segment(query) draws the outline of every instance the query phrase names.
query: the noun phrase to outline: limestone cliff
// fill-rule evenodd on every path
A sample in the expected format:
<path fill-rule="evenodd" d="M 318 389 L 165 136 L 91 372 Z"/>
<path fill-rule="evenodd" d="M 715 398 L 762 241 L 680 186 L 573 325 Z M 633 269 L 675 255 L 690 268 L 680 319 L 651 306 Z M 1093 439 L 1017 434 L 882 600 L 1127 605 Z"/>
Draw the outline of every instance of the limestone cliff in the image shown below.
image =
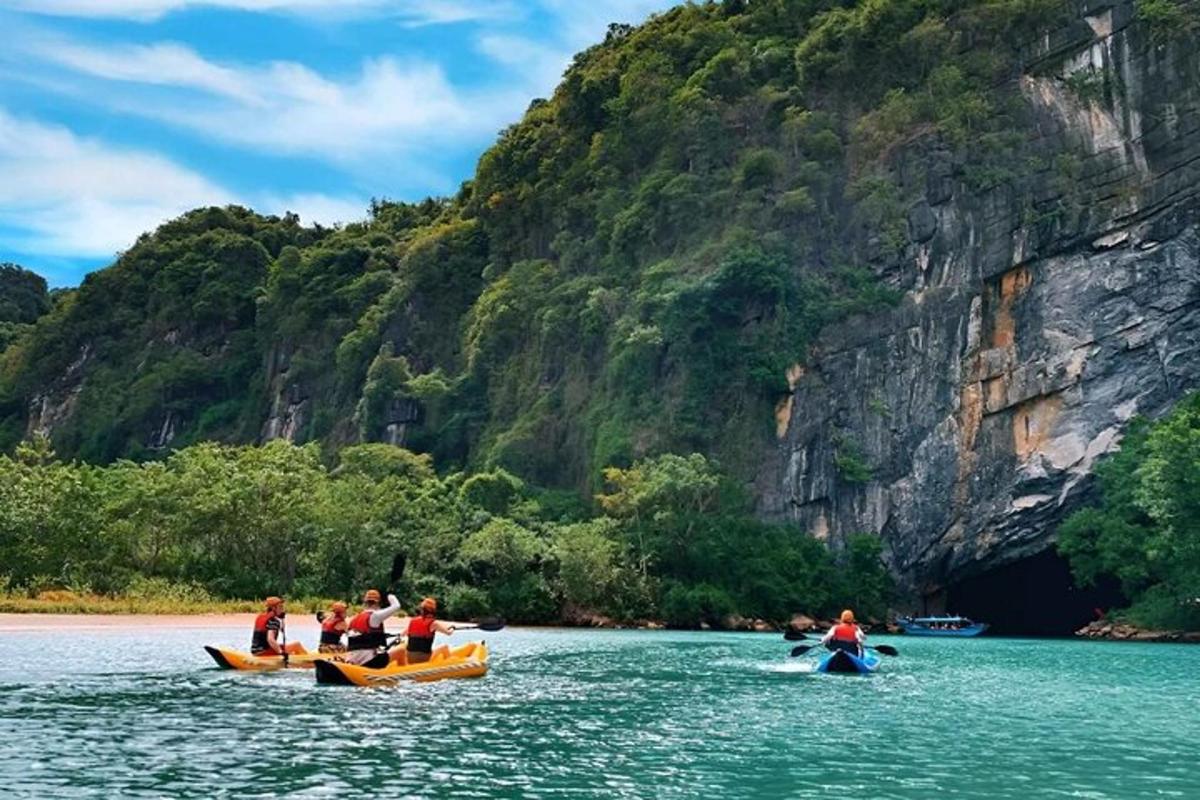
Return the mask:
<path fill-rule="evenodd" d="M 1134 3 L 1080 3 L 1077 23 L 1029 45 L 1021 73 L 1015 77 L 1035 134 L 1023 145 L 1030 168 L 1020 181 L 984 192 L 968 187 L 933 137 L 914 142 L 890 162 L 909 203 L 908 242 L 902 258 L 876 262 L 877 272 L 906 294 L 895 311 L 825 331 L 809 364 L 789 375 L 792 393 L 778 410 L 778 444 L 765 460 L 758 476 L 761 512 L 773 518 L 793 520 L 836 545 L 848 533 L 871 530 L 884 536 L 886 557 L 911 592 L 930 592 L 980 571 L 1043 550 L 1049 545 L 1057 522 L 1085 498 L 1095 460 L 1116 447 L 1131 416 L 1158 416 L 1195 385 L 1200 368 L 1200 54 L 1193 39 L 1156 35 L 1136 18 Z"/>

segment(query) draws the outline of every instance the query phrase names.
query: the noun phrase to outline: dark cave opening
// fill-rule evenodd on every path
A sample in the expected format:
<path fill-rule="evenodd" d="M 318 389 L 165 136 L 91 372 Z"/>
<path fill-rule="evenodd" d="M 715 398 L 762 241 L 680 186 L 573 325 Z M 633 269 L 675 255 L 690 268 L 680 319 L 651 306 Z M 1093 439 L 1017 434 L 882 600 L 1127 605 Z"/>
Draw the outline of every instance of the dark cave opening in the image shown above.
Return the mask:
<path fill-rule="evenodd" d="M 1052 548 L 1042 552 L 963 580 L 950 586 L 946 596 L 946 610 L 991 624 L 990 633 L 1001 635 L 1068 636 L 1097 617 L 1097 611 L 1105 612 L 1114 607 L 1125 606 L 1126 602 L 1115 580 L 1102 580 L 1092 587 L 1080 587 L 1076 585 L 1066 560 Z"/>

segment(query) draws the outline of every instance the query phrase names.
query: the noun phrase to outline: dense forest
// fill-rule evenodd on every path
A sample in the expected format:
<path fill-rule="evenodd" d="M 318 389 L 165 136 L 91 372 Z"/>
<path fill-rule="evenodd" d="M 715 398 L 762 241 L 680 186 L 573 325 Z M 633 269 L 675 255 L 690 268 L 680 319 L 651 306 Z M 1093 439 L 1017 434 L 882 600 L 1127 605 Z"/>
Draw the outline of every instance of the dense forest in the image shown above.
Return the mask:
<path fill-rule="evenodd" d="M 344 595 L 378 574 L 397 542 L 415 549 L 422 590 L 446 592 L 461 613 L 487 605 L 523 619 L 545 619 L 584 608 L 625 617 L 662 615 L 689 625 L 733 611 L 776 619 L 790 610 L 824 611 L 849 598 L 845 575 L 862 577 L 866 605 L 882 610 L 877 539 L 860 538 L 835 557 L 796 530 L 756 522 L 744 488 L 775 424 L 774 411 L 823 326 L 897 303 L 893 267 L 921 224 L 903 203 L 897 155 L 919 141 L 937 141 L 947 175 L 981 191 L 1007 185 L 1019 194 L 1024 174 L 1049 170 L 1069 184 L 1074 162 L 1031 163 L 1025 107 L 1013 81 L 1038 35 L 1073 14 L 1064 0 L 727 0 L 683 5 L 636 27 L 613 25 L 604 41 L 578 55 L 551 98 L 533 100 L 524 118 L 502 133 L 455 196 L 412 203 L 375 200 L 365 221 L 330 229 L 235 207 L 197 209 L 150 232 L 76 289 L 47 294 L 44 282 L 15 266 L 0 270 L 0 450 L 4 492 L 0 539 L 11 587 L 68 583 L 121 592 L 137 574 L 187 582 L 224 597 L 295 589 Z M 1142 0 L 1137 12 L 1157 37 L 1196 27 L 1196 10 L 1176 0 Z M 845 482 L 870 480 L 853 441 L 844 441 L 836 463 Z M 1030 208 L 1041 225 L 1066 225 L 1081 207 Z M 188 497 L 212 497 L 211 509 L 189 508 Z M 1077 80 L 1073 93 L 1104 90 Z"/>
<path fill-rule="evenodd" d="M 587 515 L 571 499 L 536 490 L 503 470 L 437 476 L 428 458 L 387 444 L 345 447 L 331 470 L 324 465 L 317 447 L 276 441 L 263 446 L 193 445 L 158 461 L 97 466 L 59 462 L 43 438 L 19 447 L 13 457 L 0 456 L 0 563 L 4 563 L 3 589 L 36 595 L 47 588 L 147 598 L 251 598 L 273 594 L 354 599 L 368 586 L 386 586 L 394 554 L 407 553 L 409 568 L 398 591 L 406 597 L 437 595 L 453 617 L 499 614 L 524 622 L 654 619 L 680 626 L 739 626 L 738 614 L 782 623 L 799 609 L 825 615 L 851 603 L 866 617 L 883 618 L 889 585 L 875 536 L 856 536 L 840 563 L 819 542 L 787 528 L 758 522 L 749 515 L 744 494 L 701 456 L 665 456 L 608 472 L 609 490 L 597 498 L 601 512 Z"/>

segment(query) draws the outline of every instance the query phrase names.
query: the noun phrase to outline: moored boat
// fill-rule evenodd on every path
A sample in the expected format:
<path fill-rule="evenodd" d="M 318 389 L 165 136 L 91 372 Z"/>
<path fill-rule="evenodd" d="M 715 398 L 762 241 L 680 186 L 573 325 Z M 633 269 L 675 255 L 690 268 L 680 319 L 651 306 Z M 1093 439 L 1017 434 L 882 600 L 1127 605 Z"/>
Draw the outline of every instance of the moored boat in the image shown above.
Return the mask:
<path fill-rule="evenodd" d="M 861 657 L 846 650 L 838 649 L 823 655 L 817 667 L 817 672 L 830 673 L 868 674 L 877 670 L 880 663 L 880 657 L 870 649 L 866 649 Z"/>
<path fill-rule="evenodd" d="M 956 616 L 928 616 L 926 617 L 903 617 L 898 619 L 897 623 L 907 635 L 949 637 L 972 637 L 983 633 L 988 628 L 988 624 L 975 622 L 966 617 Z"/>
<path fill-rule="evenodd" d="M 318 659 L 315 663 L 317 683 L 325 684 L 365 686 L 392 686 L 402 682 L 429 682 L 447 679 L 475 678 L 484 676 L 488 670 L 488 650 L 484 642 L 474 642 L 437 653 L 427 662 L 402 666 L 392 663 L 383 668 L 376 669 L 330 660 Z"/>

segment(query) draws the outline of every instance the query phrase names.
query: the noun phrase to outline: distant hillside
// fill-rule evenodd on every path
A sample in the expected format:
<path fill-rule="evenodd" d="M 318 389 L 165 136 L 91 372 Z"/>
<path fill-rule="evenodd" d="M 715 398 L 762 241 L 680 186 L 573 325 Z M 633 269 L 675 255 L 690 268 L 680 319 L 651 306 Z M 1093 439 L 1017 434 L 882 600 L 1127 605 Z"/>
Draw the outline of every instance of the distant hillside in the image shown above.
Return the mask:
<path fill-rule="evenodd" d="M 9 448 L 33 430 L 48 430 L 59 453 L 97 462 L 153 457 L 195 441 L 391 442 L 432 454 L 439 468 L 500 466 L 537 484 L 593 491 L 602 468 L 661 452 L 705 452 L 746 481 L 760 477 L 771 515 L 795 514 L 815 530 L 820 525 L 779 496 L 780 473 L 761 471 L 794 416 L 814 411 L 793 406 L 797 381 L 826 380 L 810 370 L 817 334 L 839 319 L 879 320 L 948 276 L 928 273 L 930 238 L 943 222 L 930 208 L 952 197 L 992 198 L 1050 238 L 1086 230 L 1127 199 L 1119 191 L 1082 196 L 1069 190 L 1080 178 L 1087 148 L 1067 138 L 1045 139 L 1041 114 L 1021 82 L 1032 75 L 1077 103 L 1112 104 L 1115 91 L 1103 69 L 1066 69 L 1093 37 L 1091 3 L 1054 0 L 731 0 L 678 7 L 637 27 L 612 26 L 604 42 L 578 54 L 552 98 L 533 101 L 522 120 L 503 132 L 455 197 L 411 204 L 376 201 L 367 222 L 330 231 L 234 208 L 196 210 L 144 236 L 108 268 L 93 274 L 0 356 L 0 447 Z M 864 421 L 822 417 L 820 455 L 844 492 L 869 492 L 880 475 Z M 1107 19 L 1137 19 L 1137 46 L 1166 48 L 1193 28 L 1196 12 L 1172 0 L 1120 3 Z M 956 254 L 971 252 L 987 231 L 961 238 Z M 870 398 L 878 385 L 856 384 L 844 397 Z"/>

